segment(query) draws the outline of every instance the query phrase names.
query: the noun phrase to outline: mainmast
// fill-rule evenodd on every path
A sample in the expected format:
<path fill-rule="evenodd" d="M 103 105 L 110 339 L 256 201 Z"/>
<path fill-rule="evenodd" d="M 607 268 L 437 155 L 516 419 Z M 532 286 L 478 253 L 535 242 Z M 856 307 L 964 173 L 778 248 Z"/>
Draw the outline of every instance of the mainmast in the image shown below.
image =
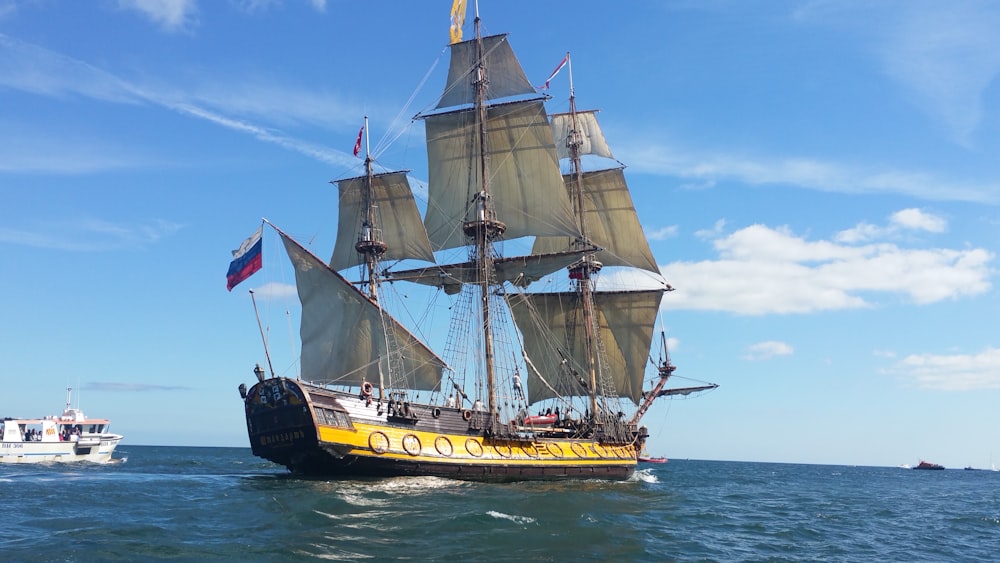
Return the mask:
<path fill-rule="evenodd" d="M 463 222 L 463 231 L 472 243 L 472 249 L 477 264 L 482 316 L 485 376 L 487 389 L 488 410 L 491 421 L 495 419 L 496 408 L 495 376 L 492 323 L 490 312 L 490 286 L 493 276 L 492 242 L 496 238 L 502 236 L 507 226 L 497 218 L 490 191 L 489 156 L 486 131 L 487 111 L 485 102 L 488 79 L 477 3 L 477 12 L 475 18 L 476 64 L 474 86 L 475 97 L 474 101 L 480 175 L 479 191 L 472 198 L 470 209 L 473 215 Z"/>
<path fill-rule="evenodd" d="M 597 394 L 598 390 L 598 357 L 597 352 L 592 278 L 602 267 L 594 253 L 587 253 L 570 270 L 570 277 L 575 280 L 582 304 L 589 385 L 588 389 L 591 413 L 596 417 L 598 412 Z M 578 222 L 578 227 L 582 235 L 575 243 L 576 248 L 592 247 L 586 225 L 583 185 L 583 172 L 581 163 L 579 127 L 575 104 L 575 94 L 572 78 L 572 66 L 569 51 L 566 57 L 568 67 L 570 88 L 570 114 L 572 126 L 567 142 L 570 155 L 571 174 L 573 179 L 571 188 L 575 214 Z"/>

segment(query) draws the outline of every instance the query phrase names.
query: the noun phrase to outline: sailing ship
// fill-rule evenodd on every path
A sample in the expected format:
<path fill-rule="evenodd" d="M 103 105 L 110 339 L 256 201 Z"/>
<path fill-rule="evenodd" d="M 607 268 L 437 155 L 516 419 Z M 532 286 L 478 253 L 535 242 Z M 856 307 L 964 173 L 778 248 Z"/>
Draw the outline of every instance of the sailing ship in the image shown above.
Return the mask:
<path fill-rule="evenodd" d="M 665 386 L 675 369 L 664 351 L 647 389 L 645 375 L 661 298 L 671 288 L 663 279 L 638 220 L 620 162 L 614 160 L 593 112 L 576 110 L 570 69 L 569 113 L 547 115 L 546 99 L 528 80 L 505 35 L 482 36 L 477 13 L 474 39 L 453 42 L 446 87 L 436 107 L 417 116 L 425 122 L 428 159 L 428 204 L 422 220 L 405 171 L 377 172 L 366 141 L 365 174 L 339 181 L 338 237 L 328 264 L 271 222 L 293 264 L 301 308 L 301 374 L 296 378 L 268 374 L 257 364 L 253 386 L 240 385 L 252 453 L 301 474 L 364 476 L 432 475 L 474 480 L 589 478 L 624 479 L 633 474 L 649 433 L 640 420 L 657 398 L 713 389 L 716 384 L 670 389 Z M 420 284 L 449 302 L 451 317 L 441 355 L 425 343 L 426 328 L 408 328 L 389 311 L 389 290 L 403 284 Z M 605 266 L 641 271 L 656 284 L 647 289 L 607 289 L 596 281 Z M 528 254 L 506 256 L 507 242 L 535 238 Z M 584 170 L 585 155 L 616 163 L 610 167 Z M 533 291 L 544 279 L 567 284 L 565 291 Z M 435 257 L 457 249 L 464 254 L 455 263 L 438 263 Z"/>

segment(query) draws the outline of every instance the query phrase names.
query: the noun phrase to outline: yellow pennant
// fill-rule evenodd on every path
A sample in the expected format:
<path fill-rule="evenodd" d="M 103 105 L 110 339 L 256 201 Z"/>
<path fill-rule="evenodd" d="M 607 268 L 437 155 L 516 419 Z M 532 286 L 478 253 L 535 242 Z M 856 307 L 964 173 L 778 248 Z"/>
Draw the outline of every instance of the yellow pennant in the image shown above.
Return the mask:
<path fill-rule="evenodd" d="M 462 28 L 464 24 L 466 8 L 466 0 L 453 0 L 453 4 L 451 14 L 450 38 L 452 44 L 462 41 Z"/>

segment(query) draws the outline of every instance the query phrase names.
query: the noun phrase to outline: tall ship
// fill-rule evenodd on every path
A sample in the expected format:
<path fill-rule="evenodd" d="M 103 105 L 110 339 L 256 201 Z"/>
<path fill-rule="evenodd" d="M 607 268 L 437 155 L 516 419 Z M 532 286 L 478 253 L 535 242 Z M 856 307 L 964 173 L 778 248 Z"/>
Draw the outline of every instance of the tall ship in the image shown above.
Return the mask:
<path fill-rule="evenodd" d="M 674 372 L 661 334 L 658 362 L 650 360 L 661 297 L 672 288 L 663 280 L 639 222 L 621 164 L 613 157 L 593 111 L 576 110 L 570 69 L 569 112 L 548 115 L 545 96 L 529 82 L 505 35 L 482 36 L 477 13 L 473 40 L 452 39 L 447 83 L 436 107 L 417 116 L 425 124 L 428 160 L 428 202 L 422 219 L 405 171 L 378 171 L 367 147 L 363 175 L 336 181 L 339 192 L 338 236 L 329 261 L 323 260 L 271 222 L 293 266 L 301 308 L 301 373 L 292 379 L 255 366 L 256 383 L 240 385 L 252 453 L 301 474 L 359 476 L 431 475 L 476 480 L 594 478 L 623 480 L 633 474 L 649 433 L 641 420 L 657 398 L 711 390 L 715 384 L 668 388 Z M 394 311 L 391 295 L 400 286 L 425 288 L 439 311 L 447 309 L 450 319 Z M 239 249 L 230 271 L 230 288 L 260 267 L 260 231 Z M 599 280 L 603 267 L 616 273 Z M 570 61 L 568 53 L 552 76 Z M 444 343 L 432 348 L 428 336 Z"/>
<path fill-rule="evenodd" d="M 68 388 L 65 408 L 61 414 L 37 418 L 5 417 L 0 423 L 0 463 L 41 463 L 82 462 L 105 463 L 116 461 L 112 459 L 113 452 L 123 436 L 110 432 L 110 420 L 89 418 L 80 409 L 71 407 L 72 388 Z"/>

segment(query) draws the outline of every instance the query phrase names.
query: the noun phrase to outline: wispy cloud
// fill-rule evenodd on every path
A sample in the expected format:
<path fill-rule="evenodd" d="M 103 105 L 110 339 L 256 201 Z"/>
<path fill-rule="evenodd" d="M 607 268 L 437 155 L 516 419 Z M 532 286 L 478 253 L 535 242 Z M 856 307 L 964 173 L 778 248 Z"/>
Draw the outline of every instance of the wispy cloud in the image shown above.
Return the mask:
<path fill-rule="evenodd" d="M 197 0 L 118 0 L 118 5 L 120 9 L 135 11 L 157 24 L 166 31 L 172 32 L 177 31 L 186 31 L 197 24 Z"/>
<path fill-rule="evenodd" d="M 977 354 L 958 354 L 952 355 L 918 354 L 906 356 L 884 372 L 910 381 L 919 387 L 932 390 L 963 391 L 986 389 L 1000 389 L 1000 349 L 989 347 Z"/>
<path fill-rule="evenodd" d="M 0 19 L 1 19 L 15 12 L 17 8 L 16 0 L 0 0 Z"/>
<path fill-rule="evenodd" d="M 272 121 L 290 123 L 303 122 L 337 124 L 347 123 L 347 113 L 355 117 L 362 112 L 352 106 L 348 110 L 343 103 L 326 101 L 322 96 L 276 89 L 272 86 L 244 89 L 228 87 L 225 91 L 239 90 L 257 92 L 256 97 L 244 94 L 236 97 L 225 94 L 221 88 L 205 87 L 196 92 L 185 92 L 169 86 L 146 87 L 126 80 L 90 64 L 10 37 L 0 33 L 0 86 L 54 98 L 78 96 L 108 103 L 137 105 L 150 104 L 217 125 L 340 167 L 350 167 L 356 165 L 356 159 L 346 152 L 305 142 L 271 128 L 223 113 L 218 108 L 256 116 L 266 116 Z M 120 167 L 120 160 L 97 157 L 90 150 L 85 154 L 68 150 L 69 158 L 77 167 L 61 164 L 55 155 L 60 152 L 51 150 L 25 155 L 26 149 L 0 144 L 0 171 L 37 171 L 40 166 L 50 165 L 56 170 L 75 169 L 83 163 L 90 163 L 91 168 L 98 166 Z"/>
<path fill-rule="evenodd" d="M 104 382 L 89 382 L 83 387 L 86 390 L 120 392 L 146 392 L 169 391 L 190 391 L 191 387 L 181 386 L 159 385 L 152 384 L 132 383 Z"/>
<path fill-rule="evenodd" d="M 262 13 L 274 8 L 282 6 L 286 3 L 284 0 L 239 0 L 238 5 L 240 9 L 248 13 Z M 303 0 L 310 6 L 318 12 L 324 12 L 327 4 L 326 0 Z"/>
<path fill-rule="evenodd" d="M 6 227 L 0 227 L 0 243 L 5 243 L 57 250 L 95 252 L 129 248 L 145 248 L 174 233 L 181 229 L 182 225 L 162 220 L 156 220 L 144 223 L 115 223 L 98 219 L 85 219 L 87 220 L 37 225 L 31 229 L 17 229 Z"/>
<path fill-rule="evenodd" d="M 874 242 L 856 246 L 836 240 L 809 240 L 784 228 L 753 225 L 728 234 L 714 234 L 712 240 L 719 259 L 696 262 L 676 262 L 660 267 L 666 279 L 678 289 L 664 305 L 671 308 L 726 311 L 750 315 L 804 313 L 828 310 L 876 307 L 878 295 L 902 295 L 918 305 L 983 294 L 991 288 L 993 254 L 986 249 L 906 248 L 890 242 Z M 915 216 L 923 219 L 911 223 L 933 228 L 941 226 L 929 216 L 904 213 L 894 215 L 892 221 L 913 221 Z M 872 236 L 892 230 L 887 227 L 876 227 L 866 234 Z"/>
<path fill-rule="evenodd" d="M 943 127 L 954 142 L 966 146 L 974 145 L 975 134 L 982 124 L 984 92 L 993 84 L 1000 72 L 1000 45 L 996 31 L 1000 26 L 1000 4 L 986 0 L 972 0 L 942 4 L 933 0 L 904 0 L 877 3 L 857 2 L 811 2 L 799 7 L 795 15 L 799 21 L 836 26 L 856 33 L 886 74 L 908 92 L 912 103 Z"/>
<path fill-rule="evenodd" d="M 650 240 L 664 240 L 675 237 L 678 232 L 678 225 L 670 225 L 672 226 L 663 227 L 645 231 L 646 237 Z"/>
<path fill-rule="evenodd" d="M 802 157 L 753 157 L 735 154 L 695 152 L 681 146 L 665 145 L 662 140 L 653 140 L 624 150 L 632 170 L 679 177 L 690 182 L 712 183 L 724 180 L 737 181 L 752 185 L 783 185 L 818 191 L 853 194 L 900 194 L 930 201 L 961 201 L 983 203 L 1000 203 L 1000 183 L 977 183 L 938 178 L 929 173 L 918 171 L 878 170 L 814 158 Z"/>
<path fill-rule="evenodd" d="M 933 2 L 915 2 L 916 7 L 902 10 L 899 26 L 889 26 L 882 45 L 881 54 L 887 73 L 912 91 L 917 104 L 946 127 L 955 141 L 963 145 L 974 146 L 974 136 L 981 123 L 983 114 L 983 93 L 994 81 L 1000 71 L 1000 43 L 997 39 L 997 31 L 1000 27 L 1000 7 L 994 2 L 975 2 L 955 2 L 944 5 Z"/>
<path fill-rule="evenodd" d="M 779 356 L 785 356 L 792 355 L 794 351 L 793 347 L 785 342 L 777 341 L 764 341 L 748 346 L 742 359 L 753 361 L 757 361 L 769 359 Z"/>

